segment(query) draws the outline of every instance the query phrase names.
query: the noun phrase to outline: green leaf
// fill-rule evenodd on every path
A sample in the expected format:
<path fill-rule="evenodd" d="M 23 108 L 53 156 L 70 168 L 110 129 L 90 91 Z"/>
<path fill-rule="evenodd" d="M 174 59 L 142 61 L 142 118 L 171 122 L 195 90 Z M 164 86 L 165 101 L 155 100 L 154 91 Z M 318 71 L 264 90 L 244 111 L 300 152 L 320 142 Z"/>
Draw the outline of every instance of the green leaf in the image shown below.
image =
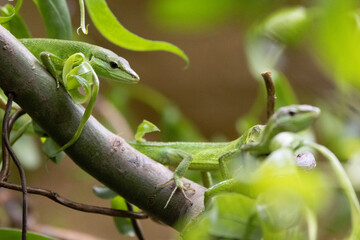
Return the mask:
<path fill-rule="evenodd" d="M 10 240 L 21 239 L 22 234 L 21 230 L 17 229 L 3 228 L 1 229 L 0 230 L 0 239 L 3 240 Z M 27 239 L 30 240 L 56 240 L 58 239 L 48 237 L 34 233 L 28 232 L 27 235 Z"/>
<path fill-rule="evenodd" d="M 131 221 L 129 218 L 126 218 L 114 217 L 114 221 L 117 228 L 120 233 L 124 235 L 134 237 L 135 235 L 135 233 L 132 226 Z M 115 209 L 122 210 L 127 210 L 126 202 L 125 199 L 120 196 L 117 196 L 111 200 L 111 207 Z"/>
<path fill-rule="evenodd" d="M 28 38 L 32 37 L 27 26 L 18 12 L 14 14 L 14 8 L 12 5 L 8 4 L 3 7 L 1 7 L 0 12 L 1 12 L 1 16 L 6 16 L 11 17 L 11 20 L 7 21 L 7 22 L 2 24 L 5 28 L 9 30 L 16 38 Z"/>
<path fill-rule="evenodd" d="M 119 46 L 130 50 L 139 51 L 152 51 L 161 50 L 171 52 L 179 56 L 185 60 L 188 65 L 189 61 L 187 56 L 181 49 L 174 45 L 166 42 L 160 41 L 154 41 L 145 39 L 134 34 L 127 30 L 117 19 L 113 14 L 109 8 L 105 0 L 85 0 L 87 10 L 94 24 L 101 34 L 111 42 Z"/>
<path fill-rule="evenodd" d="M 93 186 L 93 193 L 98 197 L 104 199 L 110 199 L 114 198 L 119 194 L 117 194 L 108 188 L 104 186 Z"/>
<path fill-rule="evenodd" d="M 142 120 L 144 121 L 138 126 L 135 136 L 135 140 L 138 141 L 144 141 L 143 137 L 145 134 L 157 131 L 160 131 L 158 127 L 152 123 L 146 120 Z"/>
<path fill-rule="evenodd" d="M 18 0 L 14 8 L 12 5 L 10 9 L 9 7 L 9 13 L 5 16 L 1 16 L 0 19 L 0 24 L 6 23 L 7 22 L 11 20 L 19 10 L 22 5 L 23 0 Z"/>
<path fill-rule="evenodd" d="M 66 0 L 33 0 L 37 7 L 41 15 L 44 22 L 48 38 L 63 39 L 68 40 L 72 40 L 72 26 L 70 14 L 67 5 Z"/>
<path fill-rule="evenodd" d="M 55 152 L 59 152 L 57 151 L 61 148 L 60 147 L 52 138 L 47 138 L 43 144 L 42 146 L 42 150 L 47 156 L 47 157 L 55 163 L 60 163 L 65 154 L 64 152 L 61 152 L 57 153 L 54 157 L 53 154 Z"/>
<path fill-rule="evenodd" d="M 302 7 L 294 7 L 292 8 L 285 8 L 278 11 L 273 14 L 268 18 L 264 21 L 264 34 L 270 37 L 287 45 L 295 44 L 299 42 L 302 38 L 307 29 L 308 29 L 309 19 L 306 8 Z"/>
<path fill-rule="evenodd" d="M 74 102 L 77 104 L 81 104 L 85 102 L 90 98 L 91 94 L 91 87 L 93 83 L 93 76 L 94 72 L 90 64 L 85 60 L 85 56 L 81 53 L 77 53 L 72 55 L 65 61 L 62 76 L 63 84 Z M 83 90 L 83 92 L 79 90 L 79 88 Z"/>

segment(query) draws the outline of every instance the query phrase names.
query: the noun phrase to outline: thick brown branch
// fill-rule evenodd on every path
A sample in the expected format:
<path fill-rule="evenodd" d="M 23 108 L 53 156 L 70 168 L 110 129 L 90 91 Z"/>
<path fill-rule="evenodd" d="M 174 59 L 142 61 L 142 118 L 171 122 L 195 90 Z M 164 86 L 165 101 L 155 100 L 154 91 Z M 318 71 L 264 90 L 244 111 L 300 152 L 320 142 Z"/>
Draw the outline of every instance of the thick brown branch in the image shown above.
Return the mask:
<path fill-rule="evenodd" d="M 163 208 L 175 184 L 169 184 L 162 188 L 155 187 L 172 178 L 173 173 L 163 166 L 131 148 L 122 138 L 110 132 L 91 116 L 85 126 L 78 141 L 65 151 L 77 165 L 108 187 L 129 201 L 160 221 L 177 229 L 181 229 L 185 224 L 204 209 L 203 196 L 205 188 L 184 178 L 184 183 L 190 183 L 195 192 L 187 192 L 194 204 L 190 204 L 178 190 L 165 210 Z M 29 51 L 15 38 L 6 30 L 0 26 L 0 87 L 6 92 L 11 92 L 15 94 L 14 101 L 29 114 L 36 123 L 40 126 L 61 146 L 68 142 L 75 132 L 77 128 L 84 111 L 83 107 L 74 104 L 64 88 L 57 88 L 54 80 Z"/>

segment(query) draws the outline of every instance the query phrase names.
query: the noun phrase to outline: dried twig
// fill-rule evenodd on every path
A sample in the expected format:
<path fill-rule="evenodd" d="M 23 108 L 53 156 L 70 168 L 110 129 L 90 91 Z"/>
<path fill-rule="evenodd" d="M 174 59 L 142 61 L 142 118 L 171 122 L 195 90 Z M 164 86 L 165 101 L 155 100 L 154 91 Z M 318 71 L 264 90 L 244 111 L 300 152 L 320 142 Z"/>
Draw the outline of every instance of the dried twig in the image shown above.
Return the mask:
<path fill-rule="evenodd" d="M 62 197 L 56 193 L 49 190 L 38 188 L 31 187 L 27 187 L 27 193 L 34 194 L 44 196 L 64 206 L 83 212 L 94 213 L 111 216 L 131 218 L 142 219 L 148 218 L 145 213 L 120 210 L 113 209 L 84 204 L 78 203 L 67 199 Z M 22 187 L 18 185 L 10 183 L 4 182 L 0 182 L 0 187 L 2 187 L 18 191 L 22 191 Z"/>
<path fill-rule="evenodd" d="M 9 154 L 4 143 L 2 145 L 2 165 L 0 173 L 0 181 L 7 181 L 9 173 Z M 21 109 L 18 109 L 12 114 L 9 120 L 8 127 L 8 131 L 7 135 L 9 136 L 13 126 L 16 120 L 24 114 L 25 114 L 25 111 Z"/>
<path fill-rule="evenodd" d="M 276 99 L 275 90 L 273 82 L 271 75 L 271 72 L 265 72 L 261 74 L 265 82 L 267 93 L 267 119 L 269 119 L 271 117 L 275 110 L 275 103 Z"/>
<path fill-rule="evenodd" d="M 135 233 L 139 240 L 145 240 L 145 239 L 142 232 L 141 226 L 140 226 L 138 221 L 135 219 L 131 219 L 131 223 L 135 232 Z M 126 201 L 126 205 L 128 210 L 131 211 L 133 211 L 133 207 L 130 203 Z"/>

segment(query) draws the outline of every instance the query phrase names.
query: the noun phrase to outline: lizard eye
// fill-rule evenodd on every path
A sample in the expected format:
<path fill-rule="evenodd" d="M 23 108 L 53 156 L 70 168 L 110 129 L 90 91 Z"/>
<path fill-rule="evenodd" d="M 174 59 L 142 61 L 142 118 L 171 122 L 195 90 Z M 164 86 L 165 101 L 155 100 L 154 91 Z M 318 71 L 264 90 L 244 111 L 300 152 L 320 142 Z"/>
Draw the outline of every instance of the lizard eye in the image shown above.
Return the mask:
<path fill-rule="evenodd" d="M 115 69 L 118 68 L 118 64 L 116 62 L 112 61 L 109 63 L 111 68 Z"/>
<path fill-rule="evenodd" d="M 293 111 L 289 111 L 289 115 L 292 116 L 294 116 L 296 113 Z"/>

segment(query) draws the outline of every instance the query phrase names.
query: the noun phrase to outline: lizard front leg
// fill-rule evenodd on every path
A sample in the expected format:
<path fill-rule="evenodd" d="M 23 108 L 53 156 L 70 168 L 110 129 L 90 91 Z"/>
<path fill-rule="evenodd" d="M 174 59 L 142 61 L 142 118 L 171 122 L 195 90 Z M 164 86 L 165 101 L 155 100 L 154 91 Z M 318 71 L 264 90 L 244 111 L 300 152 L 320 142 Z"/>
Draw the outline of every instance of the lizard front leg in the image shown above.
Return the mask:
<path fill-rule="evenodd" d="M 231 157 L 236 153 L 240 152 L 242 150 L 237 149 L 233 149 L 221 155 L 218 159 L 220 172 L 222 176 L 223 180 L 226 180 L 231 178 L 231 175 L 226 164 L 227 160 Z"/>
<path fill-rule="evenodd" d="M 191 163 L 193 158 L 192 155 L 184 151 L 176 149 L 164 149 L 161 155 L 162 155 L 166 162 L 161 162 L 167 165 L 173 165 L 173 162 L 177 162 L 180 158 L 180 162 L 179 164 L 176 168 L 173 175 L 173 178 L 166 182 L 162 184 L 158 185 L 158 187 L 162 187 L 173 181 L 175 182 L 175 187 L 165 205 L 164 208 L 166 208 L 177 189 L 180 189 L 184 197 L 192 203 L 192 202 L 189 198 L 185 193 L 185 190 L 195 190 L 186 186 L 181 180 L 184 175 L 189 167 Z"/>
<path fill-rule="evenodd" d="M 64 67 L 64 60 L 51 53 L 47 52 L 41 52 L 40 57 L 41 61 L 46 68 L 50 73 L 56 80 L 57 88 L 59 88 L 59 83 L 62 82 L 61 76 L 63 65 Z"/>

